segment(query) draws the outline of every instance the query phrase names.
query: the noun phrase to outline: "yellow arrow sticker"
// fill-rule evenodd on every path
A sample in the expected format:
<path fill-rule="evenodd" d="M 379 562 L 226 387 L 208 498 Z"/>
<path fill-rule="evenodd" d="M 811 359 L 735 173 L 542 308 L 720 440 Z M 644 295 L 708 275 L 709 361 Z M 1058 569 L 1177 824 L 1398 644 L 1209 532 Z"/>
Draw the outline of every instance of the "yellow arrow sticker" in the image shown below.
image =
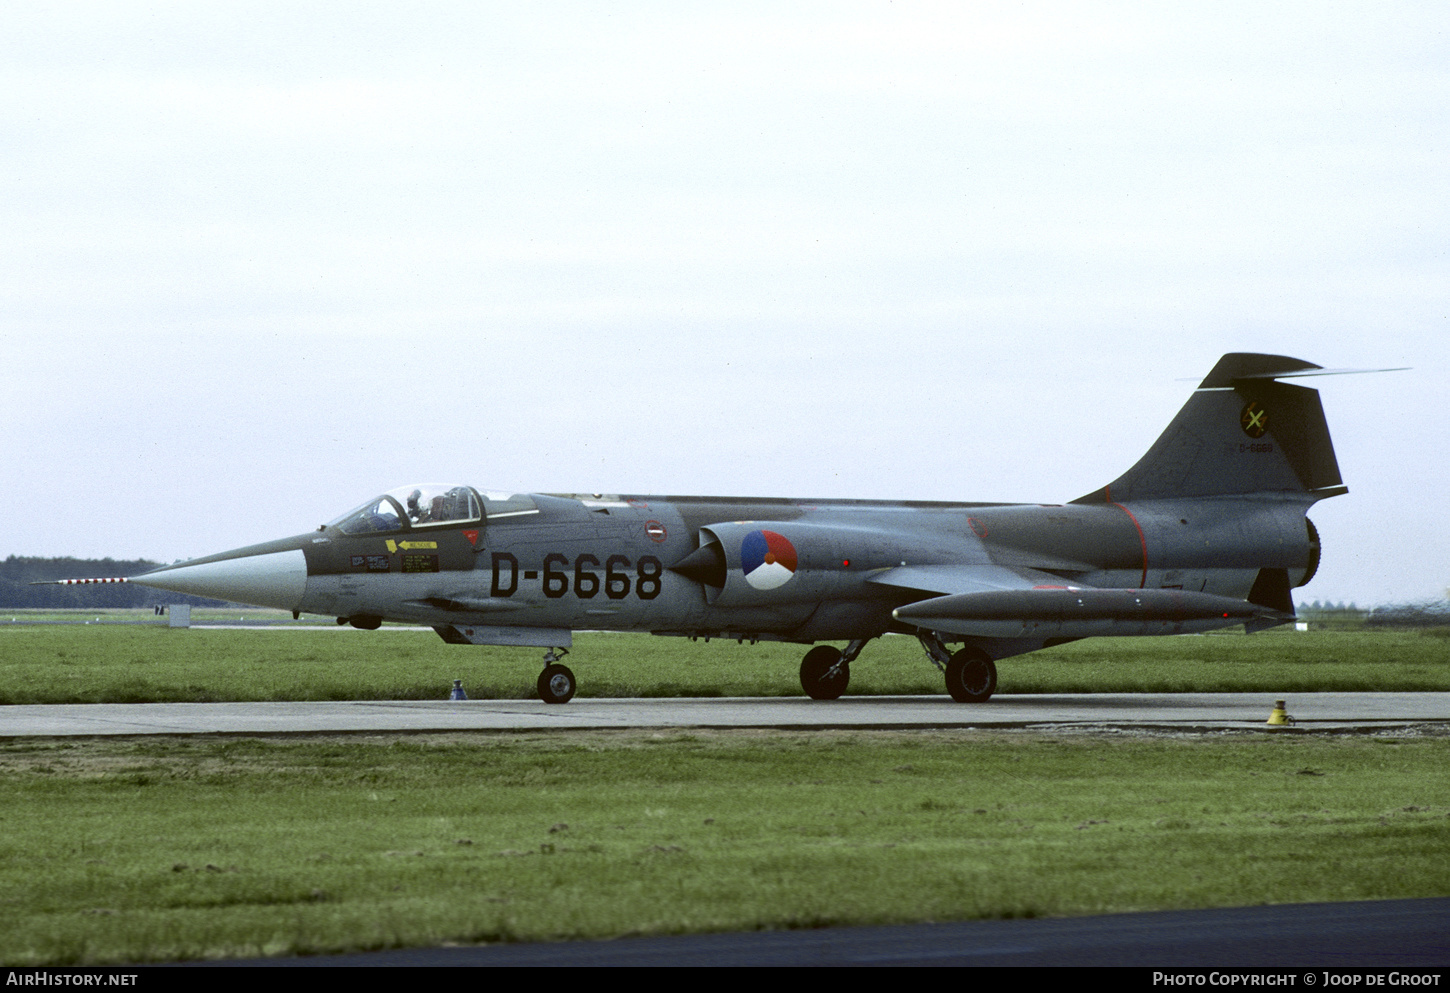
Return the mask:
<path fill-rule="evenodd" d="M 406 550 L 430 549 L 437 550 L 437 541 L 410 541 L 396 542 L 392 540 L 387 540 L 386 545 L 390 553 L 396 553 L 399 549 Z"/>

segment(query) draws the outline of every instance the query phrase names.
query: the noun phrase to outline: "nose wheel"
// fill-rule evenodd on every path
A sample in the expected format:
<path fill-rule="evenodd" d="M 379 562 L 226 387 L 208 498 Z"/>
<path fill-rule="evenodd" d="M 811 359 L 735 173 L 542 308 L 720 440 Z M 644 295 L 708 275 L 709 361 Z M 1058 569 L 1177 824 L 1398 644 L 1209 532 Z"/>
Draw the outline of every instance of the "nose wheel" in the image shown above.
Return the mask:
<path fill-rule="evenodd" d="M 800 681 L 803 689 L 810 698 L 818 700 L 836 700 L 843 694 L 849 683 L 850 673 L 849 665 L 859 654 L 868 639 L 851 641 L 844 652 L 828 645 L 817 646 L 806 654 L 800 666 Z"/>
<path fill-rule="evenodd" d="M 537 680 L 538 695 L 544 703 L 560 704 L 568 702 L 575 694 L 577 687 L 575 676 L 569 668 L 556 661 L 568 652 L 564 648 L 549 651 L 545 658 L 546 665 Z"/>
<path fill-rule="evenodd" d="M 805 655 L 800 668 L 800 681 L 803 689 L 810 698 L 818 700 L 833 700 L 840 697 L 849 683 L 849 664 L 843 661 L 841 651 L 828 645 L 814 647 Z"/>

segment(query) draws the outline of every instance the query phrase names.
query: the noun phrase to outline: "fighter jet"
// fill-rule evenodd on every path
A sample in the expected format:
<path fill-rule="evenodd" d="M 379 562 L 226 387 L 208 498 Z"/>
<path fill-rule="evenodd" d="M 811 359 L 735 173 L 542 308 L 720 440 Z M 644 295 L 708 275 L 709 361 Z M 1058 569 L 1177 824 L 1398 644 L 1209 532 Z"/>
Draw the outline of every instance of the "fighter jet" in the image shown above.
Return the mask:
<path fill-rule="evenodd" d="M 130 580 L 158 589 L 334 617 L 338 623 L 374 630 L 385 621 L 431 626 L 449 644 L 527 646 L 548 649 L 536 688 L 545 703 L 565 703 L 576 694 L 576 676 L 560 662 L 578 629 L 632 631 L 700 639 L 768 640 L 814 645 L 799 665 L 802 689 L 815 700 L 839 698 L 865 645 L 888 633 L 914 635 L 957 702 L 984 703 L 997 688 L 997 661 L 1083 638 L 1204 632 L 1242 623 L 1250 633 L 1294 620 L 1290 590 L 1310 582 L 1320 561 L 1320 537 L 1305 512 L 1318 500 L 1346 494 L 1317 391 L 1278 380 L 1329 372 L 1303 359 L 1233 352 L 1222 357 L 1146 455 L 1113 482 L 1063 505 L 496 492 L 459 484 L 402 486 L 382 494 L 311 532 L 171 565 Z"/>

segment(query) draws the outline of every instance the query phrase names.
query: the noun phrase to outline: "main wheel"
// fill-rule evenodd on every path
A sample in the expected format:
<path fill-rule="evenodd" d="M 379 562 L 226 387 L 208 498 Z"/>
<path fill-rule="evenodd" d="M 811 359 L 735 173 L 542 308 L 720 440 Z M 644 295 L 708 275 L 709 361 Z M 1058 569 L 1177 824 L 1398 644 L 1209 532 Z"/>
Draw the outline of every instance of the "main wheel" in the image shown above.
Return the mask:
<path fill-rule="evenodd" d="M 832 646 L 822 645 L 812 649 L 805 655 L 800 668 L 800 679 L 802 687 L 810 698 L 820 700 L 830 700 L 839 698 L 845 690 L 849 682 L 849 663 L 841 663 L 842 653 Z M 833 675 L 827 673 L 840 662 Z"/>
<path fill-rule="evenodd" d="M 570 669 L 560 664 L 549 664 L 538 677 L 537 686 L 538 694 L 545 703 L 555 703 L 560 704 L 568 702 L 575 694 L 577 687 L 574 675 Z"/>
<path fill-rule="evenodd" d="M 967 703 L 978 703 L 987 701 L 995 690 L 997 683 L 997 674 L 994 660 L 976 648 L 964 648 L 953 655 L 947 665 L 945 675 L 947 690 L 956 702 Z"/>

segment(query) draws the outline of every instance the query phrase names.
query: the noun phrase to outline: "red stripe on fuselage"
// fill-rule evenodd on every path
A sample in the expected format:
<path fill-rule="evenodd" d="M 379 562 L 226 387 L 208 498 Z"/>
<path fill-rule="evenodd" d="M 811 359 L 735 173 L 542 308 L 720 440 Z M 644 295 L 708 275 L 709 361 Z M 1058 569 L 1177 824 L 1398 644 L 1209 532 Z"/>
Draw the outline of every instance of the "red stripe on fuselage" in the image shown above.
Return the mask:
<path fill-rule="evenodd" d="M 1142 559 L 1142 573 L 1140 579 L 1140 589 L 1146 587 L 1147 561 L 1147 551 L 1145 535 L 1137 519 L 1127 507 L 1119 503 L 1112 501 L 1110 487 L 1105 487 L 1106 502 L 1122 510 L 1132 522 L 1139 536 Z"/>

